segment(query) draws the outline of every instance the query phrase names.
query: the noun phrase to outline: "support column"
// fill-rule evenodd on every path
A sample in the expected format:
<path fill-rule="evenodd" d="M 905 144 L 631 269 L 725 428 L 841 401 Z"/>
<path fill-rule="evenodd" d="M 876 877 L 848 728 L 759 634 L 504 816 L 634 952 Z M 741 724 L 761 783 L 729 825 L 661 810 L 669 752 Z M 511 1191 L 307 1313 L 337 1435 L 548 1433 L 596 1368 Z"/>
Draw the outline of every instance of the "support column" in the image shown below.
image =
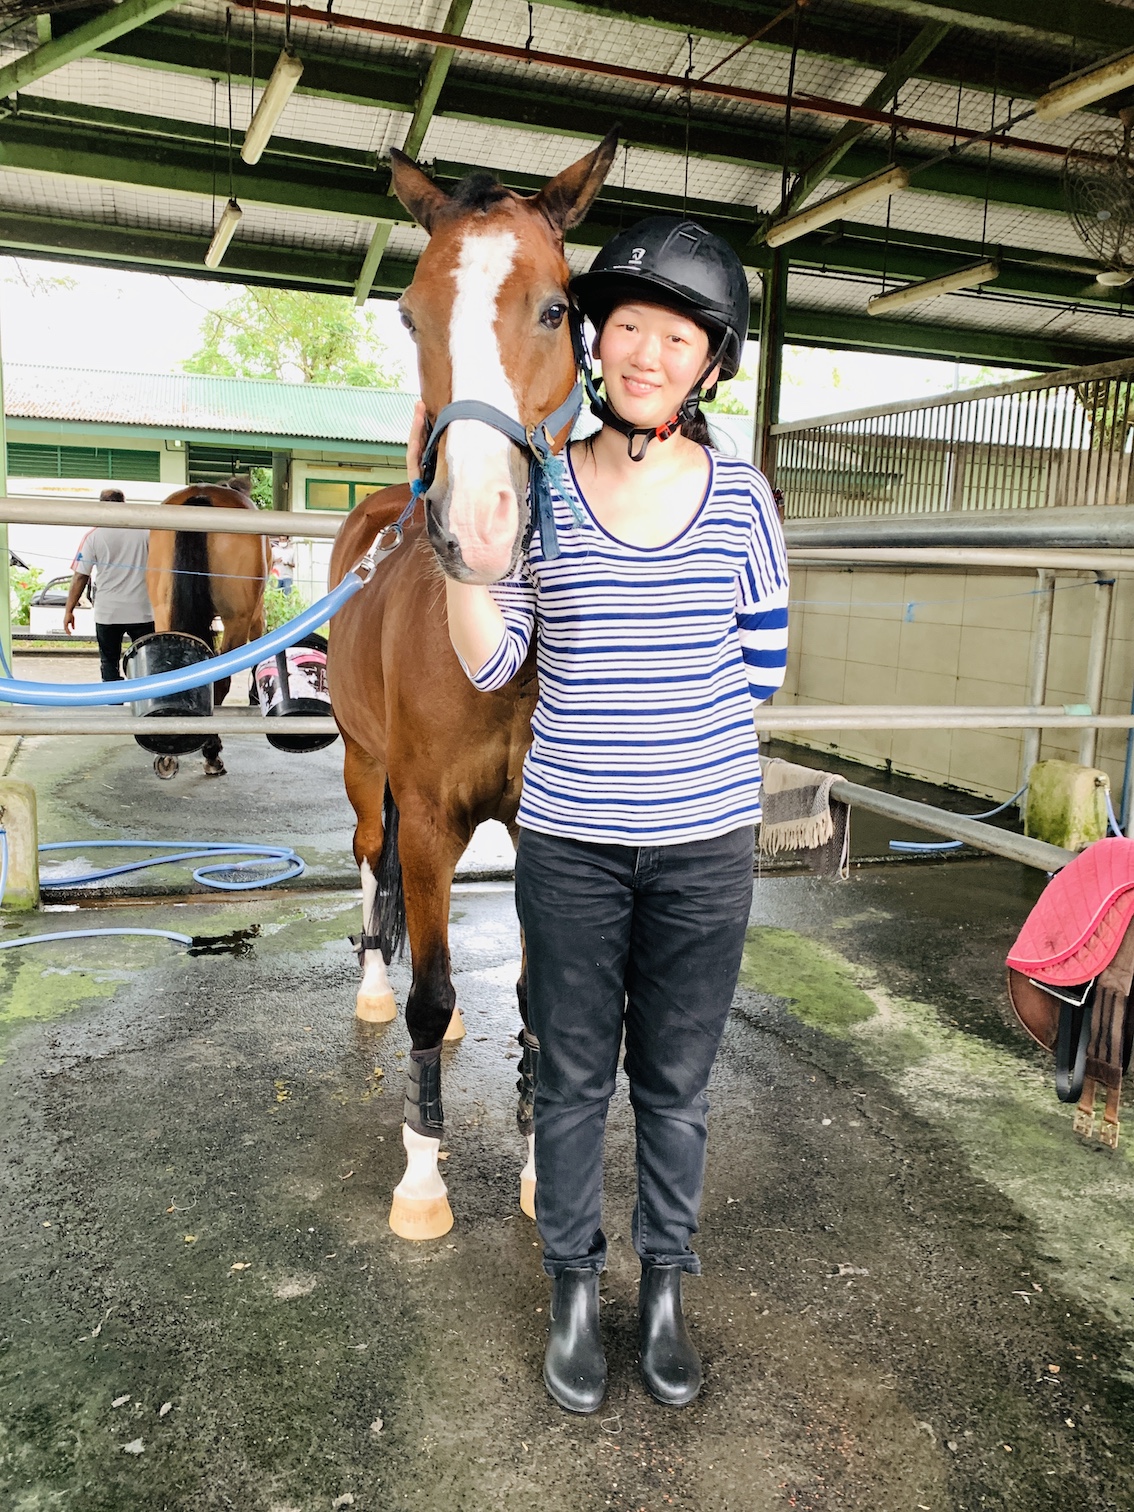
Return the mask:
<path fill-rule="evenodd" d="M 779 417 L 789 261 L 786 251 L 777 249 L 772 252 L 770 266 L 762 275 L 762 295 L 759 332 L 759 359 L 753 447 L 753 461 L 765 474 L 771 484 L 775 487 L 775 440 L 772 429 Z"/>
<path fill-rule="evenodd" d="M 287 510 L 291 509 L 290 494 L 290 475 L 291 453 L 273 450 L 272 457 L 272 500 L 274 510 Z"/>
<path fill-rule="evenodd" d="M 1092 714 L 1099 714 L 1101 706 L 1114 584 L 1114 580 L 1099 578 L 1096 585 L 1096 595 L 1089 648 L 1084 700 L 1090 707 Z M 1078 759 L 1080 765 L 1091 767 L 1095 765 L 1097 738 L 1098 732 L 1094 728 L 1081 731 Z"/>
<path fill-rule="evenodd" d="M 1046 702 L 1047 684 L 1054 600 L 1054 573 L 1041 569 L 1037 573 L 1038 610 L 1032 643 L 1032 657 L 1027 702 L 1031 707 L 1042 707 Z M 1032 766 L 1041 758 L 1042 730 L 1035 729 L 1024 731 L 1022 747 L 1022 772 L 1019 785 L 1027 783 Z M 1027 797 L 1026 793 L 1019 804 L 1021 815 L 1026 807 Z"/>

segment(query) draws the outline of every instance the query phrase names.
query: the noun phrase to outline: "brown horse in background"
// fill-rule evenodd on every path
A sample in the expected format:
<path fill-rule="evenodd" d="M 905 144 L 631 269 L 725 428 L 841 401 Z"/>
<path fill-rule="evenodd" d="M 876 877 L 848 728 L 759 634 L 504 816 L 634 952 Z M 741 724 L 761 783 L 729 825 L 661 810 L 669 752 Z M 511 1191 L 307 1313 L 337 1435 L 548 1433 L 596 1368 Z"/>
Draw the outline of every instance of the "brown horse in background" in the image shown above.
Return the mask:
<path fill-rule="evenodd" d="M 448 641 L 442 573 L 447 537 L 437 529 L 438 507 L 486 493 L 517 522 L 517 551 L 528 521 L 527 461 L 518 448 L 481 421 L 464 420 L 446 431 L 426 501 L 427 533 L 418 523 L 408 526 L 403 544 L 331 622 L 328 681 L 345 748 L 344 778 L 357 821 L 353 846 L 363 885 L 362 981 L 355 1008 L 360 1018 L 382 1023 L 396 1014 L 385 967 L 408 929 L 414 975 L 405 1011 L 412 1043 L 403 1131 L 409 1164 L 391 1205 L 390 1226 L 403 1237 L 429 1239 L 447 1231 L 453 1219 L 437 1163 L 443 1120 L 440 1090 L 441 1039 L 463 1035 L 451 977 L 447 934 L 451 887 L 457 863 L 480 822 L 498 818 L 513 833 L 537 690 L 534 657 L 506 688 L 487 694 L 473 688 Z M 506 190 L 487 174 L 472 174 L 448 196 L 401 154 L 393 154 L 393 190 L 431 236 L 402 304 L 403 319 L 416 336 L 424 404 L 432 417 L 453 399 L 480 398 L 508 411 L 528 426 L 539 423 L 567 398 L 577 377 L 569 327 L 564 232 L 583 218 L 610 167 L 616 145 L 614 135 L 529 199 Z M 400 513 L 411 495 L 405 486 L 373 494 L 351 513 L 335 541 L 330 578 L 333 587 Z M 525 1026 L 519 1126 L 528 1140 L 528 1164 L 521 1178 L 521 1205 L 534 1217 L 534 1174 L 531 1103 L 536 1045 Z M 523 977 L 518 985 L 521 1016 L 527 1020 Z"/>
<path fill-rule="evenodd" d="M 269 552 L 266 537 L 236 534 L 159 531 L 150 531 L 147 584 L 157 632 L 181 631 L 214 645 L 213 620 L 219 616 L 224 627 L 219 653 L 235 649 L 264 634 L 263 598 L 269 570 Z M 233 479 L 226 485 L 191 485 L 168 496 L 164 504 L 251 510 L 256 508 L 242 479 Z M 202 747 L 206 776 L 226 775 L 220 737 L 210 734 Z M 230 677 L 214 683 L 214 705 L 222 704 L 230 689 Z"/>

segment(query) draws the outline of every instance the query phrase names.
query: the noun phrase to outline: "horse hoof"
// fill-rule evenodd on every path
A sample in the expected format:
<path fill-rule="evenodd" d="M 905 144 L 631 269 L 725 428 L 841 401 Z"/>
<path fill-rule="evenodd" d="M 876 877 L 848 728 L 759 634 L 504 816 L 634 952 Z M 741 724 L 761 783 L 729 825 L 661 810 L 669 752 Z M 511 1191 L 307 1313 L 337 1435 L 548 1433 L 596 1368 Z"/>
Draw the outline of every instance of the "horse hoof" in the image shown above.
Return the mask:
<path fill-rule="evenodd" d="M 407 1240 L 422 1241 L 441 1237 L 450 1231 L 453 1225 L 453 1217 L 447 1196 L 435 1198 L 414 1198 L 399 1196 L 396 1192 L 393 1197 L 389 1218 L 389 1226 L 396 1235 Z"/>
<path fill-rule="evenodd" d="M 459 1008 L 454 1008 L 447 1028 L 443 1036 L 443 1041 L 452 1043 L 462 1040 L 466 1034 L 466 1029 Z"/>
<path fill-rule="evenodd" d="M 153 763 L 153 769 L 158 778 L 165 780 L 172 779 L 177 773 L 179 769 L 179 763 L 176 755 L 157 755 Z"/>
<path fill-rule="evenodd" d="M 355 1017 L 365 1022 L 380 1024 L 391 1022 L 396 1018 L 397 1010 L 396 1000 L 391 990 L 384 993 L 358 993 L 356 997 Z"/>
<path fill-rule="evenodd" d="M 521 1174 L 520 1187 L 520 1207 L 523 1214 L 534 1221 L 536 1217 L 535 1202 L 536 1179 Z"/>
<path fill-rule="evenodd" d="M 227 770 L 222 760 L 218 760 L 214 763 L 205 762 L 204 773 L 207 777 L 217 777 L 227 775 Z"/>

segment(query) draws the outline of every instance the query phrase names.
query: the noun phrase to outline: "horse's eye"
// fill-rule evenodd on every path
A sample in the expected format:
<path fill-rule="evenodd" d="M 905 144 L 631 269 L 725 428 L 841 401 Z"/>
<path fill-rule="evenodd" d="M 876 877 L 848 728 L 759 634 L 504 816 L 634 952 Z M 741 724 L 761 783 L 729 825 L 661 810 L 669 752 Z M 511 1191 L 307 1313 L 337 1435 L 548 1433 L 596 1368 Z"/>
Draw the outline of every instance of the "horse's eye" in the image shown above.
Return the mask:
<path fill-rule="evenodd" d="M 404 308 L 399 308 L 399 317 L 402 324 L 412 334 L 415 330 L 414 322 L 408 312 Z"/>
<path fill-rule="evenodd" d="M 555 302 L 546 308 L 540 316 L 540 323 L 550 330 L 559 329 L 567 313 L 567 304 L 560 302 Z"/>

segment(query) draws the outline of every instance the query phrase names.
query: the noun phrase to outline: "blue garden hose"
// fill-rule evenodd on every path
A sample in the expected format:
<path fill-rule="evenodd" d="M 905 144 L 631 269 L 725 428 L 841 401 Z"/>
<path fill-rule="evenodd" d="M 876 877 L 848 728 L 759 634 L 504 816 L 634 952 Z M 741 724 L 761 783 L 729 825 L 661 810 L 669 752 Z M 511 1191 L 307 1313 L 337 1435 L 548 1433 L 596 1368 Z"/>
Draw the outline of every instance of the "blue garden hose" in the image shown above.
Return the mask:
<path fill-rule="evenodd" d="M 164 938 L 189 947 L 193 944 L 192 937 L 176 932 L 154 929 L 132 928 L 99 928 L 97 929 L 65 931 L 17 938 L 12 940 L 0 942 L 0 951 L 40 943 L 73 939 L 109 936 L 146 936 Z"/>
<path fill-rule="evenodd" d="M 40 844 L 37 850 L 44 852 L 72 849 L 173 849 L 173 854 L 156 856 L 63 879 L 40 879 L 40 890 L 84 885 L 106 878 L 154 866 L 210 857 L 240 855 L 250 859 L 237 862 L 217 862 L 193 870 L 194 879 L 206 887 L 227 891 L 239 891 L 269 886 L 301 876 L 306 871 L 305 861 L 290 847 L 231 844 L 223 842 L 171 842 L 112 840 L 101 841 L 52 842 Z M 27 936 L 0 942 L 0 950 L 53 941 L 108 936 L 145 936 L 163 938 L 188 946 L 194 944 L 191 936 L 167 930 L 138 928 L 97 928 Z M 265 865 L 272 860 L 284 863 L 286 870 L 249 881 L 220 881 L 213 873 Z M 7 830 L 0 826 L 0 906 L 5 894 L 9 868 L 9 851 Z"/>
<path fill-rule="evenodd" d="M 960 839 L 937 842 L 921 842 L 894 840 L 889 840 L 889 847 L 892 851 L 904 853 L 936 853 L 953 851 L 962 847 L 966 843 Z M 1026 782 L 1012 797 L 993 809 L 972 815 L 956 816 L 980 820 L 985 820 L 996 816 L 1008 809 L 1020 798 L 1027 789 Z"/>
<path fill-rule="evenodd" d="M 305 862 L 292 848 L 280 845 L 266 846 L 226 842 L 119 840 L 46 842 L 38 847 L 41 853 L 61 850 L 116 849 L 172 850 L 172 854 L 152 856 L 85 873 L 76 877 L 40 878 L 41 890 L 81 886 L 108 878 L 152 867 L 212 857 L 240 855 L 250 859 L 237 862 L 218 862 L 193 869 L 194 880 L 209 888 L 226 891 L 244 891 L 274 885 L 301 877 L 306 871 Z M 247 881 L 220 881 L 215 874 L 263 866 L 272 861 L 284 864 L 284 870 L 269 876 Z M 0 886 L 0 901 L 4 892 Z"/>

